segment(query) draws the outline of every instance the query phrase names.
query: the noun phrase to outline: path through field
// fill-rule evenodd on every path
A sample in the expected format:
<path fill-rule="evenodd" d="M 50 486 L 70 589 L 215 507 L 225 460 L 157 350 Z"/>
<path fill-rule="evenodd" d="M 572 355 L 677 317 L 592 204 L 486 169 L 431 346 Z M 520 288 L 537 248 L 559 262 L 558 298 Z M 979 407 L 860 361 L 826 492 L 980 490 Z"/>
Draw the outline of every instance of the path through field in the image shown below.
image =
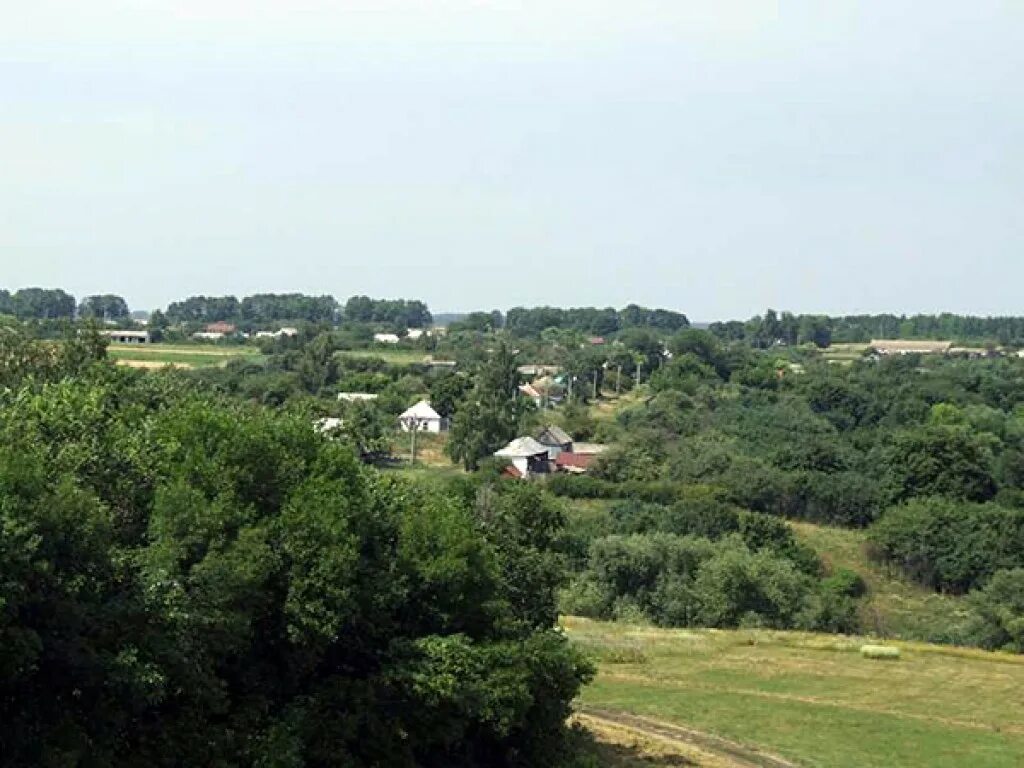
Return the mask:
<path fill-rule="evenodd" d="M 704 768 L 797 768 L 796 764 L 753 748 L 693 729 L 624 712 L 583 706 L 579 708 L 576 720 L 599 735 L 607 734 L 609 729 L 618 730 L 641 737 L 641 740 L 650 740 L 667 744 L 676 749 L 690 764 Z"/>

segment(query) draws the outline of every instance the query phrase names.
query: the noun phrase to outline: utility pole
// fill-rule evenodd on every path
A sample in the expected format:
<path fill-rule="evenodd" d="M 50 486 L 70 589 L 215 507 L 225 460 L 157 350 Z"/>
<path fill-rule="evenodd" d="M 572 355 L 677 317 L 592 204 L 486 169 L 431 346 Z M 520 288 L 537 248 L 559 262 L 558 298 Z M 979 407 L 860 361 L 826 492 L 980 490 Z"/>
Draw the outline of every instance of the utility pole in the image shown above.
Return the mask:
<path fill-rule="evenodd" d="M 620 395 L 621 376 L 622 372 L 622 367 L 621 363 L 617 366 L 616 387 L 616 396 Z"/>
<path fill-rule="evenodd" d="M 640 362 L 638 359 L 636 362 L 636 383 L 639 388 L 641 381 L 641 367 Z"/>
<path fill-rule="evenodd" d="M 403 425 L 411 432 L 411 442 L 410 465 L 411 466 L 415 464 L 416 452 L 416 442 L 417 434 L 421 425 L 420 419 L 414 416 L 410 416 L 403 420 Z"/>
<path fill-rule="evenodd" d="M 594 371 L 593 392 L 593 397 L 595 401 L 598 399 L 598 374 L 597 370 Z"/>

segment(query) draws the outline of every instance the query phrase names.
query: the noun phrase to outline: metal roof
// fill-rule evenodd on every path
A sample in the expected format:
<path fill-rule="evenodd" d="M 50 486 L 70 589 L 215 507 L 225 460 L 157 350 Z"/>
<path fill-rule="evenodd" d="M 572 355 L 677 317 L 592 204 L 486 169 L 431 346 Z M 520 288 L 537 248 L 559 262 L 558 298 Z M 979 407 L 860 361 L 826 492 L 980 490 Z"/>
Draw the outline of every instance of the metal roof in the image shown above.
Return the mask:
<path fill-rule="evenodd" d="M 547 456 L 547 448 L 531 437 L 527 436 L 517 438 L 501 449 L 493 454 L 497 457 L 508 458 L 527 458 L 537 456 L 542 454 Z"/>

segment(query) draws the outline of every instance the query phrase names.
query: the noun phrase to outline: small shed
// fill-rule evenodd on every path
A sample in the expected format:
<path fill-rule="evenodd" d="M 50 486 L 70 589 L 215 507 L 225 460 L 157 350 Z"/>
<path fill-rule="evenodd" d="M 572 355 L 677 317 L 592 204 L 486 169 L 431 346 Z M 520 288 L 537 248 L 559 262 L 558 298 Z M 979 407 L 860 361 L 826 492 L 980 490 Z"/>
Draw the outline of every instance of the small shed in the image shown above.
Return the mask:
<path fill-rule="evenodd" d="M 495 457 L 508 460 L 523 479 L 527 479 L 534 475 L 548 473 L 550 468 L 547 448 L 530 436 L 517 438 L 501 449 L 493 453 Z"/>
<path fill-rule="evenodd" d="M 421 400 L 398 416 L 401 429 L 406 432 L 417 431 L 421 432 L 438 433 L 444 431 L 444 420 L 426 400 Z"/>

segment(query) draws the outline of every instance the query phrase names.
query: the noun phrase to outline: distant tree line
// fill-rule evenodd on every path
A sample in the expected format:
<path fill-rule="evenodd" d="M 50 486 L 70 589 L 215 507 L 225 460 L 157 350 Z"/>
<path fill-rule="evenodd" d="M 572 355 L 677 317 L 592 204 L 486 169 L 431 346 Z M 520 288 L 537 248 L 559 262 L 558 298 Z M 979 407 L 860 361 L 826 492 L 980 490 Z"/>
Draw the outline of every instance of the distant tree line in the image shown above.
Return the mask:
<path fill-rule="evenodd" d="M 826 315 L 796 315 L 769 309 L 762 315 L 743 321 L 716 322 L 709 325 L 708 330 L 722 340 L 745 342 L 759 348 L 766 348 L 781 342 L 788 345 L 811 343 L 823 348 L 831 343 L 861 343 L 876 339 L 932 339 L 998 343 L 1003 345 L 1024 346 L 1024 317 L 984 317 L 960 315 L 948 313 L 912 316 L 887 314 L 830 317 Z"/>
<path fill-rule="evenodd" d="M 75 297 L 59 289 L 46 289 L 33 287 L 11 292 L 0 289 L 0 314 L 10 315 L 22 320 L 35 319 L 73 319 L 76 312 Z"/>
<path fill-rule="evenodd" d="M 509 310 L 504 319 L 504 328 L 513 335 L 523 337 L 539 336 L 544 330 L 551 328 L 577 331 L 598 336 L 609 335 L 628 328 L 649 328 L 670 332 L 689 327 L 689 321 L 685 314 L 665 309 L 650 309 L 631 304 L 622 309 L 585 307 L 579 308 L 536 307 L 532 308 L 516 307 Z"/>
<path fill-rule="evenodd" d="M 286 320 L 333 324 L 342 321 L 361 323 L 376 323 L 402 328 L 420 328 L 430 325 L 432 317 L 426 304 L 418 300 L 394 299 L 375 299 L 365 296 L 353 296 L 342 306 L 332 295 L 312 296 L 295 293 L 291 294 L 260 294 L 243 298 L 240 302 L 235 296 L 210 297 L 195 296 L 170 304 L 164 314 L 169 323 L 232 321 L 247 323 L 267 323 Z"/>

